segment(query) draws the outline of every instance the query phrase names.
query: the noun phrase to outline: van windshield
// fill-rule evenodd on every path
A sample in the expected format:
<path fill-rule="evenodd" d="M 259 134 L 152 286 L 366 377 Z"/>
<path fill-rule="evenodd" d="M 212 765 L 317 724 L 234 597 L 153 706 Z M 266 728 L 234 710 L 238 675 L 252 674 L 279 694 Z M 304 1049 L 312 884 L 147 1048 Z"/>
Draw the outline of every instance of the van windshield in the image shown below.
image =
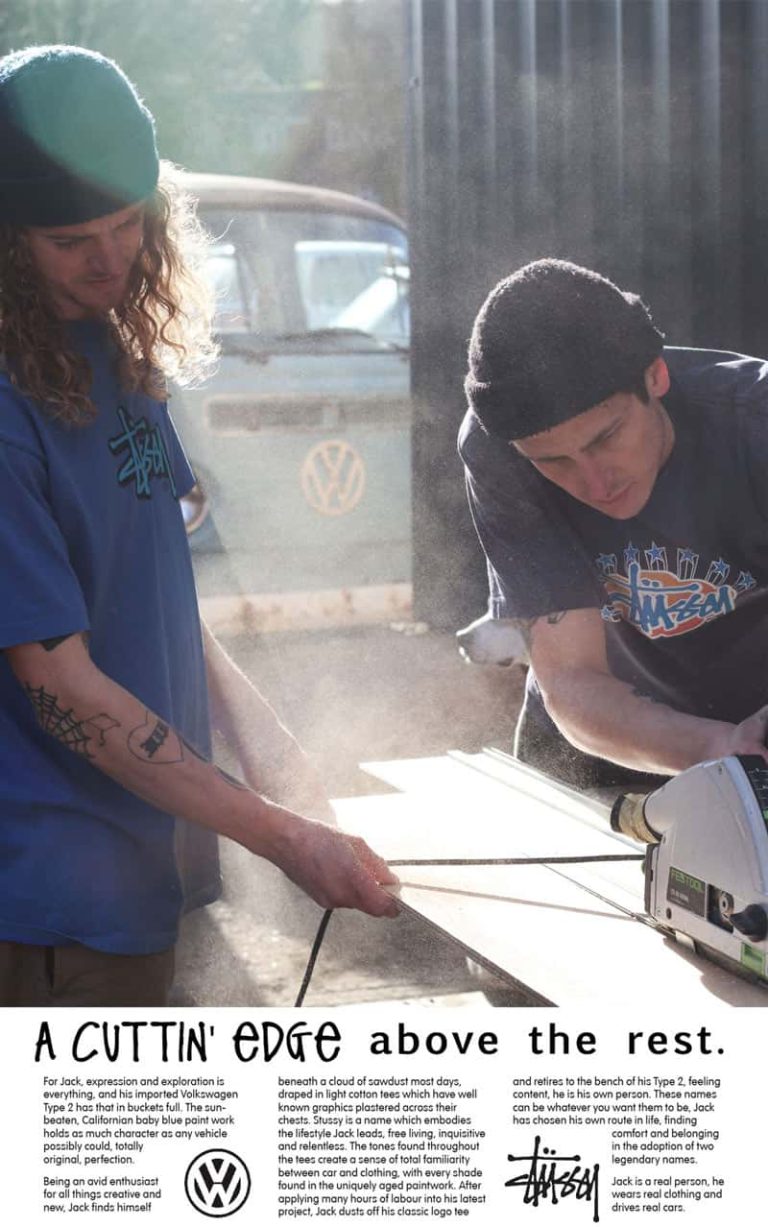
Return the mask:
<path fill-rule="evenodd" d="M 405 347 L 409 344 L 408 265 L 407 240 L 402 230 L 386 223 L 346 214 L 295 210 L 257 209 L 245 211 L 201 210 L 202 219 L 215 239 L 206 268 L 217 298 L 216 329 L 221 334 L 249 334 L 252 342 L 288 341 L 336 331 L 368 336 L 376 343 Z"/>

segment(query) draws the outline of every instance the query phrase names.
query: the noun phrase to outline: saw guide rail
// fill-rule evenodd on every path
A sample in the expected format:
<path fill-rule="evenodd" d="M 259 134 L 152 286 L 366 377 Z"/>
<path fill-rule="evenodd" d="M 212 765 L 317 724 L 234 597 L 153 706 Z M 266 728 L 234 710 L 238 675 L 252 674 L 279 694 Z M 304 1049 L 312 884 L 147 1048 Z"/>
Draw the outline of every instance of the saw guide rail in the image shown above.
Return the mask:
<path fill-rule="evenodd" d="M 766 882 L 757 869 L 746 892 L 733 886 L 734 874 L 744 876 L 751 849 L 741 838 L 741 860 L 733 864 L 734 818 L 717 791 L 696 776 L 694 793 L 705 792 L 718 811 L 707 819 L 712 830 L 708 844 L 719 868 L 731 867 L 714 882 L 710 908 L 718 907 L 719 922 L 703 926 L 732 941 L 722 967 L 693 948 L 693 941 L 704 944 L 699 915 L 678 899 L 671 916 L 667 915 L 665 858 L 674 843 L 666 837 L 648 852 L 649 886 L 657 905 L 646 907 L 646 873 L 637 860 L 643 846 L 609 828 L 611 796 L 584 797 L 495 751 L 364 765 L 367 771 L 399 792 L 334 802 L 341 828 L 365 838 L 390 862 L 400 862 L 399 902 L 513 987 L 522 987 L 532 1004 L 637 1006 L 646 1000 L 648 983 L 665 1007 L 768 1006 L 765 961 L 768 941 L 740 934 L 730 920 L 731 895 L 745 908 L 764 907 Z M 754 780 L 745 784 L 738 760 L 722 760 L 733 767 L 738 808 L 748 811 L 747 827 L 768 868 L 768 834 Z M 683 812 L 692 786 L 685 772 L 656 793 L 668 811 Z M 678 825 L 695 844 L 696 822 L 702 819 L 699 799 Z M 701 881 L 702 858 L 689 870 L 672 856 L 670 868 Z M 745 924 L 756 924 L 753 911 Z M 768 769 L 763 783 L 768 797 Z M 743 959 L 742 943 L 751 951 Z"/>

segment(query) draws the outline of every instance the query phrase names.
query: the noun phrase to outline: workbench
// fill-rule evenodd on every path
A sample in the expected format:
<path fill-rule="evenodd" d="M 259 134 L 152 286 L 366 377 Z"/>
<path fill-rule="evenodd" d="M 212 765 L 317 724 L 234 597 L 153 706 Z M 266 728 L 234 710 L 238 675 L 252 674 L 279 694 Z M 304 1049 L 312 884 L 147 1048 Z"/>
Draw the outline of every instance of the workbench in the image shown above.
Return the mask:
<path fill-rule="evenodd" d="M 641 860 L 589 864 L 405 866 L 396 869 L 401 884 L 394 890 L 403 908 L 434 928 L 534 1005 L 637 1007 L 647 1002 L 649 993 L 668 1008 L 682 1007 L 693 1013 L 719 1005 L 768 1006 L 768 987 L 721 967 L 682 942 L 644 922 L 644 874 Z M 334 802 L 340 828 L 363 837 L 386 860 L 593 856 L 642 853 L 642 846 L 610 830 L 605 798 L 578 795 L 494 750 L 475 754 L 454 753 L 438 757 L 365 764 L 365 770 L 396 791 Z"/>

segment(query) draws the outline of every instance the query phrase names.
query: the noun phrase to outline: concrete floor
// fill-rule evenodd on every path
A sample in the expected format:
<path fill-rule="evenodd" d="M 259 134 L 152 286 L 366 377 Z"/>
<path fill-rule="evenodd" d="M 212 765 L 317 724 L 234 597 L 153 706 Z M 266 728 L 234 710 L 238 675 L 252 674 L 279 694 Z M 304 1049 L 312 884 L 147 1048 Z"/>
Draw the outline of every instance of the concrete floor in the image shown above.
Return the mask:
<path fill-rule="evenodd" d="M 278 711 L 316 763 L 333 797 L 383 792 L 386 788 L 359 768 L 362 761 L 433 755 L 456 749 L 474 752 L 489 744 L 509 748 L 524 681 L 520 669 L 469 666 L 459 658 L 452 635 L 408 625 L 400 630 L 386 627 L 238 638 L 223 645 Z M 222 900 L 186 920 L 178 953 L 176 1000 L 180 1005 L 277 1006 L 294 1004 L 321 912 L 271 865 L 222 840 L 225 893 Z M 306 1001 L 319 1006 L 389 1000 L 462 1005 L 474 1001 L 477 985 L 461 952 L 411 917 L 379 922 L 356 913 L 339 912 L 332 918 Z"/>

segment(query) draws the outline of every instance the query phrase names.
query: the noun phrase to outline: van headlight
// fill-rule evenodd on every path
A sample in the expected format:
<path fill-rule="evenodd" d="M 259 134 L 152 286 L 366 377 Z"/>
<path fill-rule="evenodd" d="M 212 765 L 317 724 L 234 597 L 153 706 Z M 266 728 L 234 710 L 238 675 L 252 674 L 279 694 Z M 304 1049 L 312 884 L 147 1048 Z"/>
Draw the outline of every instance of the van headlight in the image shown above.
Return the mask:
<path fill-rule="evenodd" d="M 210 510 L 210 505 L 206 494 L 199 480 L 180 500 L 181 508 L 187 534 L 189 537 L 198 530 L 207 518 Z"/>

